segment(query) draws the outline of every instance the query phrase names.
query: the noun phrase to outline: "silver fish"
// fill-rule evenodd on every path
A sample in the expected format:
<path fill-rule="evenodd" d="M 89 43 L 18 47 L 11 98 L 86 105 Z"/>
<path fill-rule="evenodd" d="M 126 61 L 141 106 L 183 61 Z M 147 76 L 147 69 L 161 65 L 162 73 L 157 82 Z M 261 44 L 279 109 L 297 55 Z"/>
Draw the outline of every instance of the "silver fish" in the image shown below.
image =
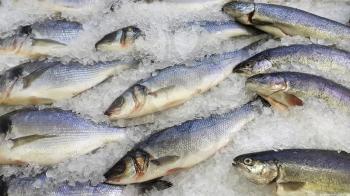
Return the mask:
<path fill-rule="evenodd" d="M 282 65 L 290 64 L 294 63 L 309 66 L 315 67 L 320 70 L 325 71 L 337 71 L 340 73 L 350 73 L 350 53 L 346 51 L 334 48 L 321 45 L 314 44 L 306 45 L 300 45 L 295 45 L 285 46 L 269 49 L 257 54 L 243 62 L 239 64 L 234 68 L 234 72 L 238 73 L 242 73 L 246 75 L 250 76 L 261 73 L 265 73 L 277 70 Z"/>
<path fill-rule="evenodd" d="M 258 184 L 268 184 L 276 182 L 279 188 L 296 195 L 295 191 L 307 190 L 314 192 L 318 195 L 334 193 L 350 193 L 350 154 L 345 152 L 332 151 L 328 150 L 308 149 L 287 149 L 289 150 L 259 152 L 241 155 L 235 158 L 233 162 L 233 166 L 239 169 L 240 172 L 251 181 Z"/>
<path fill-rule="evenodd" d="M 249 51 L 252 46 L 248 46 L 240 50 L 233 52 L 229 52 L 218 55 L 214 55 L 200 61 L 195 62 L 192 66 L 177 65 L 160 70 L 152 74 L 150 78 L 145 79 L 138 82 L 128 89 L 114 101 L 104 114 L 113 119 L 127 119 L 141 116 L 165 110 L 182 104 L 197 95 L 205 92 L 222 81 L 232 73 L 232 71 L 236 64 L 250 57 Z"/>
<path fill-rule="evenodd" d="M 165 129 L 153 134 L 145 140 L 139 143 L 109 170 L 104 176 L 107 178 L 106 183 L 113 184 L 121 184 L 140 183 L 175 173 L 181 170 L 192 167 L 201 162 L 209 158 L 213 155 L 220 149 L 227 145 L 233 138 L 236 132 L 243 128 L 247 124 L 260 114 L 263 106 L 259 99 L 246 104 L 227 113 L 220 115 L 216 115 L 206 118 L 188 121 L 180 125 Z"/>
<path fill-rule="evenodd" d="M 230 2 L 223 7 L 224 12 L 235 18 L 239 22 L 246 25 L 251 25 L 261 30 L 271 34 L 277 37 L 282 37 L 288 35 L 293 36 L 298 35 L 322 39 L 338 41 L 345 39 L 350 39 L 350 27 L 340 23 L 294 8 L 279 5 L 245 2 Z"/>
<path fill-rule="evenodd" d="M 228 39 L 233 37 L 244 36 L 249 36 L 256 35 L 259 33 L 258 31 L 240 24 L 233 21 L 227 20 L 229 21 L 194 21 L 186 23 L 185 27 L 188 28 L 198 28 L 204 32 L 205 32 L 213 36 L 224 39 Z"/>
<path fill-rule="evenodd" d="M 126 62 L 115 60 L 117 61 L 103 62 L 90 65 L 84 65 L 74 62 L 66 64 L 57 61 L 55 62 L 41 61 L 22 64 L 6 71 L 0 77 L 0 90 L 1 104 L 13 105 L 49 104 L 56 101 L 70 98 L 75 96 L 86 90 L 91 88 L 117 73 L 134 65 L 138 62 Z"/>
<path fill-rule="evenodd" d="M 10 180 L 7 182 L 3 182 L 5 189 L 2 190 L 4 195 L 13 196 L 37 195 L 58 196 L 123 196 L 124 186 L 117 186 L 105 184 L 101 183 L 94 186 L 88 182 L 82 183 L 76 182 L 74 186 L 70 185 L 67 183 L 62 183 L 53 187 L 54 188 L 45 190 L 47 182 L 51 180 L 44 174 L 36 177 L 15 178 Z"/>
<path fill-rule="evenodd" d="M 108 34 L 104 36 L 101 40 L 96 43 L 95 48 L 99 51 L 125 51 L 130 50 L 136 39 L 143 35 L 142 31 L 138 28 L 136 27 L 130 26 L 118 30 Z"/>
<path fill-rule="evenodd" d="M 314 97 L 322 99 L 328 104 L 333 107 L 338 108 L 347 112 L 350 112 L 350 89 L 327 79 L 314 75 L 304 73 L 292 72 L 275 72 L 277 73 L 259 74 L 251 77 L 247 79 L 246 86 L 249 89 L 255 92 L 266 99 L 272 106 L 285 111 L 289 106 L 302 106 L 304 101 L 301 99 L 305 99 L 309 97 Z"/>
<path fill-rule="evenodd" d="M 127 140 L 125 130 L 120 128 L 114 128 L 101 124 L 97 124 L 89 120 L 82 118 L 70 111 L 66 111 L 56 108 L 39 110 L 35 109 L 24 109 L 11 112 L 0 117 L 0 123 L 1 135 L 3 140 L 0 145 L 0 164 L 27 164 L 50 165 L 56 164 L 70 158 L 89 153 L 111 142 L 121 142 Z"/>

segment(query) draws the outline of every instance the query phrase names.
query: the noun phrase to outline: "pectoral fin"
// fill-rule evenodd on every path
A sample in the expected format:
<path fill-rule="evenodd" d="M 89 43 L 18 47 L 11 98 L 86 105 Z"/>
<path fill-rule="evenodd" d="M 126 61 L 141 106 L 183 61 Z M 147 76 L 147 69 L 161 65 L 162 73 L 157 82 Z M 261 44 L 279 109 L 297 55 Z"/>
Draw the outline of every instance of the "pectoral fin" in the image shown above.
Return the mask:
<path fill-rule="evenodd" d="M 263 97 L 275 108 L 276 108 L 279 110 L 285 111 L 289 107 L 299 106 L 303 106 L 303 102 L 301 99 L 294 95 L 283 92 L 278 92 L 268 96 L 261 96 Z"/>
<path fill-rule="evenodd" d="M 139 193 L 142 194 L 146 193 L 147 192 L 155 189 L 155 190 L 159 191 L 164 190 L 173 186 L 174 185 L 170 182 L 162 180 L 159 180 L 162 178 L 159 178 L 157 179 L 145 182 L 142 183 L 138 185 Z"/>
<path fill-rule="evenodd" d="M 176 161 L 181 157 L 177 156 L 167 156 L 163 157 L 156 159 L 151 160 L 152 163 L 159 166 L 171 163 Z"/>
<path fill-rule="evenodd" d="M 152 92 L 148 92 L 149 95 L 152 95 L 156 97 L 160 94 L 164 93 L 173 89 L 177 86 L 176 85 L 172 85 L 170 86 L 164 87 Z"/>
<path fill-rule="evenodd" d="M 40 68 L 36 70 L 30 74 L 24 77 L 23 80 L 23 87 L 24 89 L 29 87 L 34 80 L 38 78 L 46 71 L 51 67 L 43 67 L 41 68 Z"/>
<path fill-rule="evenodd" d="M 13 149 L 20 146 L 36 141 L 42 139 L 56 137 L 55 135 L 29 135 L 31 136 L 27 136 L 14 139 L 11 139 L 13 142 L 12 150 Z"/>
<path fill-rule="evenodd" d="M 58 41 L 51 40 L 45 39 L 31 39 L 33 40 L 32 42 L 32 46 L 41 46 L 41 47 L 57 45 L 55 46 L 66 46 L 66 44 L 58 42 Z"/>

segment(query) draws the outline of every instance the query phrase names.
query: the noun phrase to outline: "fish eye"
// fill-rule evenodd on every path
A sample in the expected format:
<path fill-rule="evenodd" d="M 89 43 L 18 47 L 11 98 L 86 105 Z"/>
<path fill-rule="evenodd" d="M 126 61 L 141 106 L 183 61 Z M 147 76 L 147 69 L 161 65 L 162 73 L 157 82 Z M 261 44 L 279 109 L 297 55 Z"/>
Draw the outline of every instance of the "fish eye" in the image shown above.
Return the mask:
<path fill-rule="evenodd" d="M 245 158 L 243 161 L 244 164 L 250 166 L 252 166 L 253 162 L 254 161 L 250 158 Z"/>
<path fill-rule="evenodd" d="M 125 101 L 124 97 L 121 96 L 115 100 L 113 104 L 115 107 L 119 107 L 123 106 L 123 105 Z"/>

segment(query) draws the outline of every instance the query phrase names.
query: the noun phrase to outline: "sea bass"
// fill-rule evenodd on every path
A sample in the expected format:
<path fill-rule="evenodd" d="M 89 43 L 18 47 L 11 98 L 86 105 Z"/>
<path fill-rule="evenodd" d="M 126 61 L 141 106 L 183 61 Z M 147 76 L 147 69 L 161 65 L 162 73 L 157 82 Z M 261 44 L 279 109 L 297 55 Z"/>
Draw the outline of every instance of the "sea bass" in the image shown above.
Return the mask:
<path fill-rule="evenodd" d="M 275 72 L 277 73 L 259 74 L 251 77 L 247 79 L 246 86 L 248 89 L 253 91 L 263 97 L 273 106 L 282 110 L 286 110 L 290 106 L 303 106 L 303 99 L 310 97 L 315 97 L 323 99 L 330 106 L 338 108 L 347 112 L 350 112 L 350 89 L 325 78 L 318 76 L 304 73 L 292 72 Z"/>
<path fill-rule="evenodd" d="M 150 76 L 152 77 L 139 81 L 127 90 L 114 101 L 104 114 L 113 119 L 127 119 L 141 116 L 165 110 L 182 104 L 197 95 L 205 92 L 218 84 L 231 74 L 234 67 L 240 62 L 250 57 L 249 51 L 252 46 L 248 46 L 240 50 L 233 52 L 229 52 L 218 55 L 214 55 L 204 60 L 198 61 L 191 66 L 181 65 L 177 65 L 157 71 Z"/>
<path fill-rule="evenodd" d="M 95 44 L 95 46 L 96 50 L 101 51 L 127 51 L 132 48 L 133 43 L 134 44 L 135 40 L 139 38 L 140 36 L 144 36 L 143 32 L 138 28 L 133 26 L 129 26 L 118 30 L 113 32 L 106 35 L 99 41 Z"/>
<path fill-rule="evenodd" d="M 83 64 L 73 62 L 66 64 L 57 61 L 53 62 L 45 61 L 40 61 L 21 64 L 6 71 L 0 76 L 0 103 L 7 105 L 22 105 L 45 104 L 49 104 L 59 100 L 67 99 L 75 96 L 89 89 L 102 82 L 108 78 L 136 64 L 136 62 L 126 62 L 115 60 L 116 61 L 102 62 L 90 65 L 81 65 Z"/>
<path fill-rule="evenodd" d="M 50 165 L 56 164 L 70 158 L 89 153 L 111 142 L 124 142 L 127 138 L 124 129 L 110 127 L 103 124 L 97 124 L 89 120 L 83 118 L 70 111 L 66 111 L 55 108 L 49 109 L 24 109 L 11 112 L 0 117 L 0 125 L 2 140 L 0 147 L 0 164 L 27 164 Z"/>
<path fill-rule="evenodd" d="M 233 138 L 236 132 L 243 128 L 246 124 L 262 113 L 263 106 L 259 99 L 246 104 L 227 113 L 220 115 L 214 115 L 206 118 L 188 121 L 180 125 L 165 129 L 153 134 L 143 141 L 139 143 L 109 170 L 104 176 L 107 178 L 106 183 L 113 184 L 122 184 L 139 183 L 158 178 L 163 176 L 170 175 L 184 169 L 189 168 L 207 159 L 216 153 L 220 149 L 227 145 Z"/>
<path fill-rule="evenodd" d="M 234 72 L 239 73 L 250 76 L 261 73 L 265 73 L 274 71 L 279 70 L 282 65 L 291 64 L 299 64 L 312 67 L 327 72 L 332 71 L 332 72 L 336 71 L 340 73 L 350 73 L 350 53 L 346 51 L 334 48 L 321 45 L 314 44 L 306 45 L 300 45 L 296 44 L 298 45 L 283 46 L 266 50 L 262 52 L 257 54 L 243 62 L 239 64 L 234 68 Z"/>
<path fill-rule="evenodd" d="M 251 25 L 261 30 L 271 34 L 277 37 L 301 35 L 302 36 L 337 41 L 350 40 L 350 27 L 346 25 L 294 8 L 278 5 L 258 3 L 242 2 L 229 2 L 223 8 L 224 12 L 228 14 L 234 18 L 239 22 L 246 25 Z"/>
<path fill-rule="evenodd" d="M 350 193 L 350 153 L 335 151 L 311 149 L 287 149 L 289 150 L 273 151 L 268 151 L 241 155 L 235 158 L 233 162 L 233 166 L 239 169 L 240 172 L 251 181 L 258 184 L 267 184 L 276 182 L 278 187 L 278 191 L 293 192 L 303 190 L 308 190 L 319 194 L 332 193 Z"/>

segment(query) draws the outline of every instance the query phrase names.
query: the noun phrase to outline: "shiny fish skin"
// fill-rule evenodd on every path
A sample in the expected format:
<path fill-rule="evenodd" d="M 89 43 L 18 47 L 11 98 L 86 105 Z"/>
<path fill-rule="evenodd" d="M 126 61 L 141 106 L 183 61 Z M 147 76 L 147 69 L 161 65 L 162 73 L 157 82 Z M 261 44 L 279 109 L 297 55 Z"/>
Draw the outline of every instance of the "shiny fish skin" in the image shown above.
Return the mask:
<path fill-rule="evenodd" d="M 289 150 L 273 151 L 268 151 L 241 155 L 235 158 L 233 162 L 233 166 L 237 167 L 247 178 L 256 183 L 263 184 L 274 182 L 285 189 L 289 187 L 289 192 L 293 186 L 295 191 L 301 189 L 309 190 L 321 193 L 350 193 L 350 153 L 335 151 L 311 149 L 287 149 Z"/>
<path fill-rule="evenodd" d="M 345 25 L 310 13 L 294 8 L 278 5 L 257 3 L 241 2 L 232 2 L 227 4 L 223 8 L 224 12 L 235 18 L 235 19 L 243 24 L 252 25 L 257 28 L 278 37 L 282 37 L 288 35 L 293 36 L 297 35 L 335 41 L 341 41 L 350 39 L 350 27 Z"/>
<path fill-rule="evenodd" d="M 87 90 L 102 82 L 115 74 L 136 64 L 138 62 L 126 62 L 115 60 L 117 61 L 103 62 L 90 65 L 84 65 L 72 62 L 73 63 L 64 64 L 60 62 L 51 62 L 41 61 L 22 64 L 6 71 L 0 78 L 0 86 L 1 104 L 10 105 L 21 105 L 44 104 L 49 104 L 59 100 L 67 99 L 75 96 L 86 90 Z"/>
<path fill-rule="evenodd" d="M 66 44 L 70 44 L 70 43 L 78 38 L 80 33 L 84 30 L 81 24 L 77 22 L 70 21 L 64 20 L 46 20 L 46 21 L 35 23 L 33 25 L 26 27 L 31 29 L 31 39 L 46 40 L 55 41 L 59 43 Z"/>
<path fill-rule="evenodd" d="M 288 107 L 295 105 L 296 98 L 300 99 L 304 99 L 308 97 L 314 97 L 322 99 L 328 104 L 333 107 L 338 108 L 347 112 L 350 112 L 350 89 L 325 78 L 318 76 L 304 73 L 292 72 L 275 72 L 277 73 L 259 74 L 251 77 L 247 79 L 246 86 L 250 90 L 254 91 L 260 95 L 271 98 L 283 105 Z M 294 96 L 290 99 L 291 95 Z"/>
<path fill-rule="evenodd" d="M 141 81 L 132 86 L 116 99 L 107 110 L 105 114 L 113 120 L 118 119 L 127 119 L 141 116 L 165 110 L 182 104 L 194 96 L 205 92 L 222 81 L 232 73 L 232 70 L 236 64 L 246 59 L 250 56 L 249 52 L 250 46 L 249 46 L 237 51 L 225 53 L 220 55 L 215 55 L 204 60 L 193 64 L 193 66 L 177 65 L 160 70 L 155 73 L 153 73 L 151 77 Z"/>
<path fill-rule="evenodd" d="M 0 123 L 1 133 L 3 136 L 3 140 L 0 145 L 0 164 L 27 164 L 50 165 L 56 164 L 70 158 L 77 156 L 86 154 L 111 142 L 120 142 L 126 139 L 125 131 L 120 128 L 114 128 L 101 124 L 97 124 L 91 121 L 82 118 L 70 111 L 66 111 L 56 108 L 39 110 L 35 109 L 24 109 L 15 111 L 4 115 L 0 117 Z"/>
<path fill-rule="evenodd" d="M 80 183 L 76 182 L 74 186 L 68 185 L 68 183 L 63 183 L 48 191 L 47 189 L 45 192 L 45 184 L 49 180 L 45 175 L 41 175 L 37 177 L 31 177 L 11 179 L 10 181 L 6 183 L 8 188 L 4 191 L 10 196 L 24 196 L 29 194 L 29 193 L 37 195 L 58 196 L 122 196 L 123 194 L 124 187 L 104 184 L 98 184 L 95 186 L 93 186 L 88 183 Z"/>
<path fill-rule="evenodd" d="M 340 73 L 350 73 L 350 53 L 346 51 L 334 48 L 315 44 L 303 45 L 295 44 L 297 45 L 283 46 L 274 48 L 266 50 L 253 56 L 235 67 L 234 72 L 239 73 L 250 76 L 261 73 L 266 73 L 270 72 L 275 71 L 282 65 L 289 64 L 300 64 L 308 66 L 311 66 L 323 71 L 337 71 Z"/>
<path fill-rule="evenodd" d="M 107 179 L 106 183 L 113 184 L 123 184 L 138 183 L 147 181 L 175 173 L 183 169 L 189 168 L 207 159 L 216 153 L 220 149 L 227 145 L 233 139 L 233 135 L 256 117 L 261 114 L 263 107 L 259 99 L 246 104 L 227 113 L 220 115 L 214 115 L 206 118 L 188 121 L 180 125 L 165 129 L 153 134 L 143 141 L 138 144 L 130 151 L 104 175 Z"/>
<path fill-rule="evenodd" d="M 258 31 L 240 24 L 233 21 L 194 21 L 192 22 L 188 22 L 185 26 L 185 27 L 190 28 L 197 28 L 195 27 L 202 29 L 202 31 L 206 32 L 213 36 L 224 39 L 228 39 L 232 37 L 243 36 L 249 36 L 256 35 L 259 33 Z"/>

